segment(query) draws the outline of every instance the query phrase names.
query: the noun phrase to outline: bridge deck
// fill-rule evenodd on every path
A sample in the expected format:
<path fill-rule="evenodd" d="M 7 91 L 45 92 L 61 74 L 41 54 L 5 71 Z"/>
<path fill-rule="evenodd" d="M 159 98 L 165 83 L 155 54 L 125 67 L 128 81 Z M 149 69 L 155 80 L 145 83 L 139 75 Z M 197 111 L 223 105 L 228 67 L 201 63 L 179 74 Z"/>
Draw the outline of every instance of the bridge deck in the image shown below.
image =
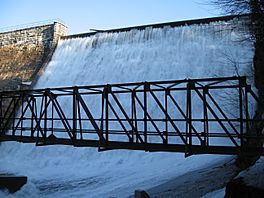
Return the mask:
<path fill-rule="evenodd" d="M 23 137 L 19 136 L 5 135 L 6 136 L 0 137 L 0 141 L 15 141 L 25 143 L 34 143 L 38 142 L 37 146 L 60 145 L 71 145 L 77 147 L 95 147 L 99 149 L 99 151 L 113 150 L 118 149 L 135 150 L 139 150 L 151 152 L 176 152 L 185 153 L 186 155 L 203 154 L 217 154 L 232 155 L 236 155 L 241 153 L 249 155 L 253 155 L 257 154 L 264 155 L 264 148 L 257 148 L 253 147 L 242 150 L 242 149 L 231 146 L 211 146 L 191 145 L 187 147 L 181 144 L 167 144 L 149 143 L 145 144 L 137 143 L 132 143 L 116 141 L 109 141 L 104 145 L 100 145 L 100 142 L 97 140 L 77 140 L 73 142 L 69 139 L 64 138 L 48 139 L 45 140 L 42 138 L 37 139 L 37 137 Z"/>

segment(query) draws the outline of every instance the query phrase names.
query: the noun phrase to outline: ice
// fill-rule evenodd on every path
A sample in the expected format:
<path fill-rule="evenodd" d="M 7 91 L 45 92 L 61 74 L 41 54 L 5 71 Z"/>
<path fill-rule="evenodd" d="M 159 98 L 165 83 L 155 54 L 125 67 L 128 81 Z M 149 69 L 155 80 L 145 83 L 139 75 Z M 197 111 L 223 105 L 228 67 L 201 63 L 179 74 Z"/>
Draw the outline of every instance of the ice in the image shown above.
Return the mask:
<path fill-rule="evenodd" d="M 253 45 L 250 41 L 238 42 L 241 36 L 236 30 L 230 27 L 233 21 L 227 22 L 216 22 L 208 24 L 176 27 L 150 28 L 143 30 L 132 30 L 127 32 L 111 33 L 99 33 L 90 37 L 69 39 L 59 41 L 57 48 L 50 63 L 34 88 L 114 83 L 157 80 L 164 80 L 222 76 L 245 75 L 251 72 L 253 52 Z M 141 151 L 116 151 L 98 152 L 93 148 L 76 148 L 69 146 L 55 146 L 37 147 L 33 144 L 22 144 L 14 142 L 1 143 L 0 154 L 0 171 L 29 176 L 29 183 L 19 192 L 15 193 L 12 197 L 21 197 L 25 194 L 29 193 L 31 197 L 126 197 L 132 194 L 135 189 L 146 189 L 192 170 L 206 166 L 221 160 L 227 156 L 206 155 L 184 158 L 183 154 L 161 152 L 157 153 L 148 153 Z M 236 67 L 230 63 L 230 56 L 233 63 L 238 63 Z"/>

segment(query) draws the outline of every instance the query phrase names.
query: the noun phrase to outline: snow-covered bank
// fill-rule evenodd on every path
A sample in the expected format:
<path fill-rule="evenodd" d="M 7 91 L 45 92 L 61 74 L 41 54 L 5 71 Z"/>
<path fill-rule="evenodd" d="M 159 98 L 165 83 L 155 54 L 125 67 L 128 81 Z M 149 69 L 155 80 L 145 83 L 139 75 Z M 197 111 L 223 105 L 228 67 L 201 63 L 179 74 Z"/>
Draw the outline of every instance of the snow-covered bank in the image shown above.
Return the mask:
<path fill-rule="evenodd" d="M 224 198 L 225 194 L 225 188 L 220 189 L 209 193 L 208 193 L 204 196 L 201 198 Z"/>
<path fill-rule="evenodd" d="M 238 174 L 240 170 L 236 167 L 234 158 L 235 156 L 231 157 L 231 156 L 223 160 L 197 170 L 188 172 L 187 173 L 174 178 L 167 182 L 159 186 L 154 187 L 146 191 L 150 196 L 152 198 L 160 198 L 164 197 L 168 198 L 179 197 L 188 197 L 197 198 L 201 197 L 207 193 L 209 194 L 204 197 L 208 198 L 213 196 L 212 195 L 223 194 L 222 190 L 214 193 L 212 192 L 224 187 L 230 180 Z M 209 191 L 213 193 L 210 196 Z"/>

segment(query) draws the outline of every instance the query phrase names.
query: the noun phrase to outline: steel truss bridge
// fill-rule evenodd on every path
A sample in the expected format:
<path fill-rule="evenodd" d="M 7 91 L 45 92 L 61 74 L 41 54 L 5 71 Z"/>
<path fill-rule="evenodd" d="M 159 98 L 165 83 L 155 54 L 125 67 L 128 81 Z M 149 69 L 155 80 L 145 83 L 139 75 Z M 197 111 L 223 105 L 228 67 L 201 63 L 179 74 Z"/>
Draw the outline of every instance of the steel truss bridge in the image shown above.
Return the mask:
<path fill-rule="evenodd" d="M 227 77 L 222 78 L 188 79 L 180 80 L 99 85 L 13 91 L 0 93 L 0 141 L 15 141 L 27 143 L 34 143 L 39 146 L 58 144 L 71 145 L 78 147 L 98 147 L 99 151 L 114 149 L 126 149 L 152 151 L 160 151 L 183 152 L 186 156 L 194 154 L 238 154 L 242 153 L 251 154 L 264 154 L 264 148 L 249 147 L 246 141 L 263 138 L 263 136 L 250 133 L 251 129 L 256 122 L 263 122 L 263 120 L 252 120 L 254 106 L 258 101 L 257 95 L 252 91 L 251 86 L 247 84 L 246 77 Z"/>

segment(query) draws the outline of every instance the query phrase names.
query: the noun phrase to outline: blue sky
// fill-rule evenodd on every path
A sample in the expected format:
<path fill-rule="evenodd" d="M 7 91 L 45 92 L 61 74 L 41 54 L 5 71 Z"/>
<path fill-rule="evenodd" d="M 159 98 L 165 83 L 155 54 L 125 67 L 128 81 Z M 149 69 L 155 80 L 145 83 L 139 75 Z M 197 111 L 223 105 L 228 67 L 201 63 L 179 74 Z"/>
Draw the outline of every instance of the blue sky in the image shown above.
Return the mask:
<path fill-rule="evenodd" d="M 99 29 L 106 29 L 130 26 L 171 21 L 218 16 L 219 14 L 213 7 L 206 4 L 207 0 L 201 1 L 203 0 L 0 0 L 0 28 L 5 27 L 57 18 L 59 18 L 65 22 L 68 27 L 68 32 L 71 34 L 84 32 L 88 32 L 90 28 Z"/>

